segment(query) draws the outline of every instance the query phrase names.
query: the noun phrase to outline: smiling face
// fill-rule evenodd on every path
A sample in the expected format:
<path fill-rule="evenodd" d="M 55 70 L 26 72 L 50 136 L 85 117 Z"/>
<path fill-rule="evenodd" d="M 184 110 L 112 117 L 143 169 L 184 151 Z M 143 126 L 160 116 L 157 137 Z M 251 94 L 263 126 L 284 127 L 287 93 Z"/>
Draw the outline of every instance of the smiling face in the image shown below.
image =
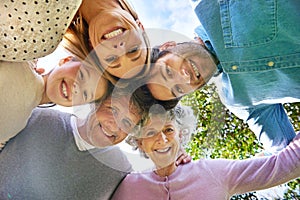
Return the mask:
<path fill-rule="evenodd" d="M 86 129 L 87 139 L 90 144 L 97 147 L 104 147 L 113 145 L 117 144 L 121 142 L 125 139 L 127 135 L 134 127 L 139 121 L 141 117 L 139 108 L 133 105 L 128 107 L 129 96 L 122 96 L 117 98 L 115 97 L 109 97 L 103 101 L 99 107 L 96 112 L 92 113 L 89 117 L 86 125 Z"/>
<path fill-rule="evenodd" d="M 163 122 L 160 117 L 153 117 L 147 126 L 142 130 L 142 134 L 143 134 L 142 138 L 138 139 L 139 148 L 145 152 L 151 159 L 155 164 L 158 169 L 164 168 L 171 165 L 175 163 L 180 149 L 180 140 L 178 131 L 173 121 Z"/>
<path fill-rule="evenodd" d="M 167 53 L 158 59 L 151 70 L 151 74 L 147 85 L 152 94 L 156 99 L 163 100 L 168 100 L 180 97 L 193 91 L 203 86 L 212 76 L 216 70 L 216 65 L 212 58 L 210 54 L 202 45 L 192 42 L 188 43 L 183 43 L 176 46 Z"/>
<path fill-rule="evenodd" d="M 96 52 L 102 66 L 105 70 L 115 77 L 128 79 L 133 77 L 140 73 L 146 61 L 148 52 L 143 29 L 142 26 L 138 27 L 137 23 L 131 15 L 126 11 L 118 9 L 108 9 L 100 12 L 89 24 L 89 32 L 91 43 Z"/>
<path fill-rule="evenodd" d="M 46 94 L 50 100 L 50 101 L 59 105 L 66 106 L 80 105 L 86 103 L 99 99 L 105 94 L 107 89 L 108 81 L 102 77 L 100 72 L 95 68 L 90 66 L 84 65 L 80 62 L 73 59 L 73 57 L 68 57 L 61 63 L 62 65 L 56 67 L 49 73 L 46 84 Z"/>

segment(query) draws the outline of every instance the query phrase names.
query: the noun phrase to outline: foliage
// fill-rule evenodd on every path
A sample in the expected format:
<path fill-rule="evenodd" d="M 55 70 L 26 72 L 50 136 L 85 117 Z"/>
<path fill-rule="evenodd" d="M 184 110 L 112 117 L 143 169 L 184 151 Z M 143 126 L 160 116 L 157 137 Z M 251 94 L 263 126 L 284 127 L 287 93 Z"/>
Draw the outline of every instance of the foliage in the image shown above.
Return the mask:
<path fill-rule="evenodd" d="M 198 118 L 198 126 L 193 138 L 186 150 L 191 155 L 194 160 L 201 158 L 218 158 L 241 159 L 252 157 L 263 150 L 261 145 L 254 134 L 245 123 L 236 117 L 226 109 L 219 99 L 214 85 L 210 85 L 204 87 L 204 88 L 184 97 L 181 101 L 182 104 L 191 106 Z M 295 103 L 293 104 L 286 104 L 285 107 L 290 118 L 296 130 L 300 130 L 300 103 Z M 299 195 L 299 179 L 297 179 L 288 183 L 290 189 L 286 195 L 286 199 L 296 199 L 297 194 Z M 245 199 L 257 199 L 255 192 L 246 194 L 234 196 L 230 200 Z"/>

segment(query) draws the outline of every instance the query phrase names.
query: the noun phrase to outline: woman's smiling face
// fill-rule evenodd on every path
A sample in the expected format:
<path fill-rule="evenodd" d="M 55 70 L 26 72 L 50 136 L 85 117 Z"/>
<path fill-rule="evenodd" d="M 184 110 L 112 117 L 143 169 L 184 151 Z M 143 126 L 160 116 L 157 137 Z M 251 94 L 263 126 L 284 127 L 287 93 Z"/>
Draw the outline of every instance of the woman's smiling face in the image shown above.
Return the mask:
<path fill-rule="evenodd" d="M 145 152 L 151 159 L 155 164 L 158 169 L 163 168 L 172 164 L 176 161 L 180 147 L 180 140 L 178 131 L 173 121 L 169 121 L 165 122 L 159 117 L 153 117 L 150 121 L 148 125 L 142 130 L 142 138 L 138 139 L 139 148 Z"/>
<path fill-rule="evenodd" d="M 96 52 L 102 66 L 105 70 L 115 77 L 128 79 L 134 77 L 142 70 L 141 66 L 143 66 L 146 62 L 148 52 L 142 25 L 138 26 L 139 22 L 136 22 L 132 16 L 127 12 L 123 10 L 111 9 L 99 13 L 89 24 L 89 33 L 92 45 Z"/>

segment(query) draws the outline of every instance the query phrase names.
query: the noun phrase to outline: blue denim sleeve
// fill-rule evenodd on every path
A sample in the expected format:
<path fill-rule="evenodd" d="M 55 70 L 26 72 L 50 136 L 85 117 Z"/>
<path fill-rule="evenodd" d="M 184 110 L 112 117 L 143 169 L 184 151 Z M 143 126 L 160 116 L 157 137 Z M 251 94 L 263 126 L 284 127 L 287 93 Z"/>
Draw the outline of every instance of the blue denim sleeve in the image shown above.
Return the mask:
<path fill-rule="evenodd" d="M 246 108 L 240 107 L 236 107 L 228 106 L 228 109 L 232 112 L 238 117 L 245 121 L 249 126 L 249 127 L 255 134 L 257 138 L 263 145 L 265 150 L 270 153 L 276 153 L 286 147 L 293 139 L 296 136 L 295 131 L 292 125 L 282 104 L 262 104 L 255 106 Z"/>

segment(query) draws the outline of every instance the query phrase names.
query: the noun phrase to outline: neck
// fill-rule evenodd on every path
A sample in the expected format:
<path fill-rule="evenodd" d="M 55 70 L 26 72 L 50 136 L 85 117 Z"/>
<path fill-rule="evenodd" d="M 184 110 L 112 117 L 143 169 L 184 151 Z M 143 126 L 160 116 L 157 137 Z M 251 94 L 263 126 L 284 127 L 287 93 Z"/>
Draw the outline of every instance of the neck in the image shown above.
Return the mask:
<path fill-rule="evenodd" d="M 154 172 L 161 177 L 163 177 L 171 175 L 177 168 L 176 164 L 175 163 L 174 161 L 173 163 L 168 166 L 161 168 L 156 169 Z"/>
<path fill-rule="evenodd" d="M 121 8 L 119 2 L 116 0 L 83 0 L 83 1 L 79 9 L 80 13 L 84 16 L 83 17 L 86 21 L 89 24 L 92 19 L 96 16 L 97 16 L 100 11 L 101 13 L 101 10 L 116 8 Z"/>

